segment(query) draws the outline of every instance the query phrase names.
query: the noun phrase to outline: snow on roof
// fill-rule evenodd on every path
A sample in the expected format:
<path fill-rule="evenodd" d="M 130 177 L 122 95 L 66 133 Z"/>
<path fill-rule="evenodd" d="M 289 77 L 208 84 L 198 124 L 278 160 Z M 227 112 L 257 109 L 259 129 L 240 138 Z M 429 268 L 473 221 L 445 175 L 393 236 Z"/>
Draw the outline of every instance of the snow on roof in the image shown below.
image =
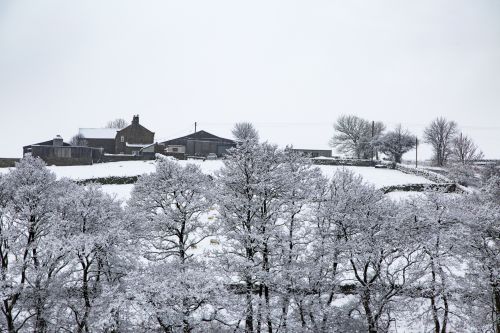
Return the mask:
<path fill-rule="evenodd" d="M 157 143 L 150 143 L 152 144 L 147 144 L 141 148 L 144 148 L 142 149 L 150 147 L 155 145 Z"/>
<path fill-rule="evenodd" d="M 80 128 L 78 133 L 82 135 L 86 138 L 93 139 L 115 139 L 117 131 L 117 129 L 113 128 Z"/>
<path fill-rule="evenodd" d="M 133 144 L 126 142 L 126 147 L 142 148 L 152 145 L 153 144 Z"/>

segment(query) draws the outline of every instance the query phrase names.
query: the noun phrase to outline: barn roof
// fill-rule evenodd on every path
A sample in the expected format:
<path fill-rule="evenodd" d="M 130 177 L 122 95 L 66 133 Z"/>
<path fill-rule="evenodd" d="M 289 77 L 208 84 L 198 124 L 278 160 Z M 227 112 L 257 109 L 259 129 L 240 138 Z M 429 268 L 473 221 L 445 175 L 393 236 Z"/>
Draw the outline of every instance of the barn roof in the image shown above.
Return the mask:
<path fill-rule="evenodd" d="M 115 139 L 117 131 L 119 131 L 115 128 L 80 128 L 78 133 L 82 135 L 86 138 L 91 139 Z"/>
<path fill-rule="evenodd" d="M 22 147 L 24 148 L 29 148 L 33 146 L 53 146 L 53 140 L 48 140 L 50 141 L 46 141 L 38 143 L 25 146 Z M 72 146 L 69 143 L 63 142 L 63 146 Z"/>
<path fill-rule="evenodd" d="M 185 136 L 161 142 L 165 145 L 185 145 L 188 140 L 205 141 L 212 141 L 235 146 L 236 142 L 230 139 L 222 138 L 202 130 Z"/>

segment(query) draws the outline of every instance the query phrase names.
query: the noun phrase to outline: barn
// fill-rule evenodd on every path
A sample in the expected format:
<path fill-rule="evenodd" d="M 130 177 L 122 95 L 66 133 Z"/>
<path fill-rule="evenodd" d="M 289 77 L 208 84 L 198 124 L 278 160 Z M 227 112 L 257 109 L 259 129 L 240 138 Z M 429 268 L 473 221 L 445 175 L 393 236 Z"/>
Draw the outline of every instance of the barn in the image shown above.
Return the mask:
<path fill-rule="evenodd" d="M 23 156 L 27 156 L 29 155 L 40 158 L 45 161 L 49 165 L 90 165 L 101 160 L 103 152 L 102 149 L 80 146 L 72 146 L 68 143 L 64 142 L 61 136 L 57 135 L 54 139 L 26 146 L 23 147 Z"/>
<path fill-rule="evenodd" d="M 214 154 L 220 157 L 224 155 L 229 148 L 236 147 L 237 143 L 230 139 L 222 138 L 205 131 L 201 130 L 185 136 L 165 141 L 160 144 L 165 146 L 165 153 L 171 155 L 177 155 L 207 157 L 210 154 Z"/>

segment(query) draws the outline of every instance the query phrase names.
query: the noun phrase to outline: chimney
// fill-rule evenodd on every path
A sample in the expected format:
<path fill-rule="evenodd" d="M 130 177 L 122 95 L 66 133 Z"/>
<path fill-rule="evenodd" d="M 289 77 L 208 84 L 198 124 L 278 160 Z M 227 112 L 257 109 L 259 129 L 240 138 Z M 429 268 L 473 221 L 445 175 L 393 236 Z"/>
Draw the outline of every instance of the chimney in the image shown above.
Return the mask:
<path fill-rule="evenodd" d="M 59 135 L 57 135 L 53 140 L 53 146 L 63 146 L 63 138 Z"/>
<path fill-rule="evenodd" d="M 138 125 L 139 123 L 139 115 L 134 115 L 133 118 L 132 124 L 134 125 Z"/>

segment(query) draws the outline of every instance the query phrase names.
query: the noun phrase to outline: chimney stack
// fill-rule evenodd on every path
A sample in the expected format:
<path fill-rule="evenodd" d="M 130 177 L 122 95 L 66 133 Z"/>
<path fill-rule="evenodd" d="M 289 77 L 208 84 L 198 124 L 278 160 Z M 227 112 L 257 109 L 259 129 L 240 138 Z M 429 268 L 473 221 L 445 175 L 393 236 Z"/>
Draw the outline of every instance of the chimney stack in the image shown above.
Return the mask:
<path fill-rule="evenodd" d="M 132 124 L 137 125 L 139 124 L 139 115 L 134 115 L 133 118 Z"/>
<path fill-rule="evenodd" d="M 59 135 L 57 135 L 53 140 L 53 146 L 63 146 L 63 138 Z"/>

